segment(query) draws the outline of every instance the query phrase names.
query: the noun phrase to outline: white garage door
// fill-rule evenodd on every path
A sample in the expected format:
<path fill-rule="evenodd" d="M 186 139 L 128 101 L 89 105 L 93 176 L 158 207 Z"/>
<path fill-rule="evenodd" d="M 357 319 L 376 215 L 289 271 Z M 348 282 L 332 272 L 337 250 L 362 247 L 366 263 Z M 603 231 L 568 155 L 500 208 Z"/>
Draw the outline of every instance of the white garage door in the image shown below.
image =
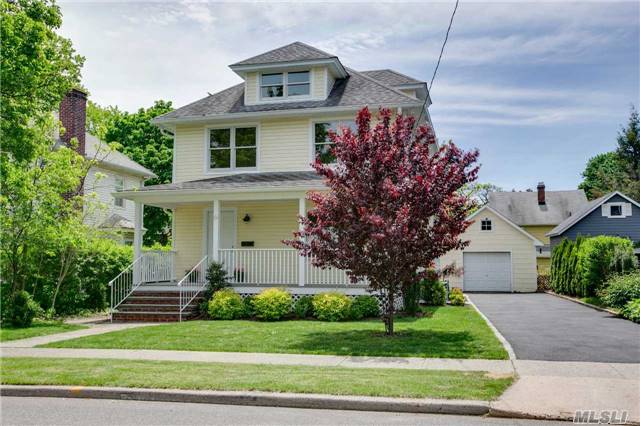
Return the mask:
<path fill-rule="evenodd" d="M 463 252 L 463 281 L 464 291 L 511 292 L 511 264 L 510 253 L 506 252 Z"/>

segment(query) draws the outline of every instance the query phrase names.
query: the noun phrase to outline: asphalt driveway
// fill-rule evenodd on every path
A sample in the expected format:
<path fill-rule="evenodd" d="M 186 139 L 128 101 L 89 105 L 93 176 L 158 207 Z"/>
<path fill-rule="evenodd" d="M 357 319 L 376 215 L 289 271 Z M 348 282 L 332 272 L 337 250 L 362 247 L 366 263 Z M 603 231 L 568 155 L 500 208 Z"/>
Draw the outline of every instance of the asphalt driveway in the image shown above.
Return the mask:
<path fill-rule="evenodd" d="M 468 295 L 481 312 L 485 314 L 511 345 L 518 359 L 530 360 L 640 363 L 640 325 L 613 316 L 552 295 L 540 293 L 524 294 L 475 293 Z"/>

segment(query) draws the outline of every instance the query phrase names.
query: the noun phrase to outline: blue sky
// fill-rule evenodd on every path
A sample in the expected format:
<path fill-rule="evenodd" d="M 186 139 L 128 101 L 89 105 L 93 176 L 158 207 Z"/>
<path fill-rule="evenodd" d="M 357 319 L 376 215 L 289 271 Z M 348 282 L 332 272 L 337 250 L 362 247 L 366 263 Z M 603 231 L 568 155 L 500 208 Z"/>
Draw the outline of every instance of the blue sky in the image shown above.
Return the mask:
<path fill-rule="evenodd" d="M 640 104 L 640 2 L 461 2 L 432 92 L 433 104 L 430 110 L 438 138 L 449 139 L 466 148 L 479 147 L 482 166 L 479 181 L 494 183 L 508 190 L 534 188 L 539 180 L 545 181 L 548 189 L 575 189 L 588 157 L 614 148 L 617 130 L 627 120 L 630 104 Z M 78 52 L 86 57 L 82 80 L 96 103 L 132 111 L 162 98 L 180 106 L 240 82 L 227 65 L 298 39 L 338 55 L 344 64 L 359 70 L 391 68 L 423 80 L 430 80 L 454 2 L 416 3 L 332 3 L 306 2 L 284 3 L 120 2 L 61 2 L 64 19 L 61 34 L 71 38 Z"/>

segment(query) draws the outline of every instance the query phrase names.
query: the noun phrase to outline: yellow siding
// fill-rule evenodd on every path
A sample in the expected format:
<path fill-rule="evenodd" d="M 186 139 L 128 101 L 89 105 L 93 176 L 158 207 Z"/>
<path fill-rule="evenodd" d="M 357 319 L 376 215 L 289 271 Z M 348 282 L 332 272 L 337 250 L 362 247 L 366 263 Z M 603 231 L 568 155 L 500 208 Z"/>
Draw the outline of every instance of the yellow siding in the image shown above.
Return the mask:
<path fill-rule="evenodd" d="M 187 205 L 178 207 L 174 211 L 174 228 L 175 232 L 174 241 L 174 249 L 177 251 L 176 256 L 176 275 L 179 279 L 184 276 L 186 271 L 190 270 L 203 256 L 203 217 L 205 205 Z"/>
<path fill-rule="evenodd" d="M 537 273 L 540 275 L 549 275 L 550 273 L 550 264 L 551 266 L 550 258 L 543 258 L 539 257 L 538 259 L 537 257 Z"/>
<path fill-rule="evenodd" d="M 301 170 L 309 168 L 310 160 L 310 122 L 308 118 L 290 118 L 284 119 L 263 120 L 260 127 L 260 171 L 286 171 Z"/>
<path fill-rule="evenodd" d="M 176 183 L 204 178 L 205 153 L 204 136 L 204 126 L 199 125 L 197 126 L 177 126 L 174 139 L 175 161 L 175 175 L 173 179 Z"/>
<path fill-rule="evenodd" d="M 546 234 L 552 230 L 556 226 L 550 225 L 552 226 L 546 225 L 536 225 L 534 226 L 521 226 L 524 230 L 532 235 L 545 244 L 550 244 L 550 238 Z"/>
<path fill-rule="evenodd" d="M 326 81 L 325 76 L 327 72 L 326 67 L 314 67 L 311 71 L 311 94 L 313 98 L 318 99 L 326 99 Z"/>
<path fill-rule="evenodd" d="M 251 72 L 247 74 L 245 80 L 245 101 L 247 105 L 253 104 L 257 102 L 258 100 L 257 80 L 258 76 L 257 72 Z"/>
<path fill-rule="evenodd" d="M 401 89 L 400 91 L 405 94 L 412 97 L 417 98 L 416 91 L 413 89 Z"/>
<path fill-rule="evenodd" d="M 283 200 L 281 201 L 237 202 L 223 202 L 222 208 L 237 208 L 237 217 L 236 248 L 241 248 L 241 241 L 254 241 L 254 248 L 285 248 L 281 241 L 285 239 L 292 239 L 294 231 L 298 228 L 297 216 L 298 210 L 298 200 Z M 247 223 L 242 220 L 247 213 L 252 218 Z"/>
<path fill-rule="evenodd" d="M 514 228 L 509 224 L 489 211 L 485 210 L 476 217 L 476 221 L 467 230 L 463 236 L 463 240 L 470 240 L 470 245 L 463 250 L 467 252 L 511 252 L 512 266 L 512 287 L 514 292 L 536 292 L 536 253 L 532 240 Z M 457 267 L 463 267 L 463 251 L 457 250 L 448 253 L 440 259 L 440 265 L 444 266 L 455 262 Z M 493 225 L 493 230 L 489 232 L 480 230 L 480 218 L 491 218 Z M 463 276 L 448 277 L 451 286 L 463 288 Z"/>
<path fill-rule="evenodd" d="M 327 72 L 327 77 L 328 81 L 326 89 L 327 90 L 326 95 L 327 96 L 329 95 L 335 83 L 335 79 L 333 75 L 329 72 Z"/>

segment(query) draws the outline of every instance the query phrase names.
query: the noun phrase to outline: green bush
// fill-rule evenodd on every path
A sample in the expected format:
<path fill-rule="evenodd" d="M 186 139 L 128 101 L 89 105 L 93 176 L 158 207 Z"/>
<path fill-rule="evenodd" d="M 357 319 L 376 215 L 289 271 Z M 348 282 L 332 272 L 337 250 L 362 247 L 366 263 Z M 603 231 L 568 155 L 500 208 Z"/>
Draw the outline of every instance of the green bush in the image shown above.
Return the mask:
<path fill-rule="evenodd" d="M 208 302 L 216 291 L 229 287 L 228 275 L 224 268 L 222 263 L 216 262 L 211 262 L 207 268 L 206 273 L 206 286 L 203 294 L 204 302 L 201 303 L 199 307 L 201 313 L 206 314 L 208 311 Z"/>
<path fill-rule="evenodd" d="M 313 298 L 310 296 L 303 296 L 298 299 L 298 301 L 294 304 L 293 311 L 297 318 L 303 319 L 308 318 L 313 316 L 313 306 L 312 302 Z"/>
<path fill-rule="evenodd" d="M 433 280 L 423 280 L 422 291 L 422 298 L 427 306 L 442 306 L 446 305 L 446 290 L 443 282 L 434 278 Z"/>
<path fill-rule="evenodd" d="M 624 238 L 608 236 L 598 236 L 590 238 L 578 237 L 575 241 L 565 240 L 553 249 L 551 264 L 551 288 L 558 293 L 584 297 L 595 296 L 603 287 L 608 278 L 615 274 L 632 270 L 638 265 L 633 252 L 633 247 L 630 240 Z"/>
<path fill-rule="evenodd" d="M 606 286 L 601 292 L 600 295 L 606 305 L 616 308 L 623 308 L 629 301 L 640 298 L 640 271 L 636 271 L 625 275 L 619 274 L 612 277 L 607 281 Z"/>
<path fill-rule="evenodd" d="M 37 315 L 42 314 L 42 310 L 38 303 L 34 301 L 30 294 L 23 290 L 18 292 L 10 299 L 9 306 L 8 321 L 15 327 L 28 327 L 32 325 L 33 320 Z"/>
<path fill-rule="evenodd" d="M 352 302 L 348 296 L 340 293 L 322 293 L 314 296 L 312 301 L 314 314 L 319 320 L 330 321 L 340 321 L 348 318 L 350 314 L 350 310 Z"/>
<path fill-rule="evenodd" d="M 421 282 L 417 282 L 403 289 L 402 293 L 403 303 L 403 308 L 404 312 L 408 315 L 413 316 L 418 312 L 421 293 L 422 284 Z"/>
<path fill-rule="evenodd" d="M 278 320 L 282 318 L 291 312 L 292 302 L 292 297 L 290 293 L 282 289 L 276 288 L 270 288 L 264 290 L 254 297 L 252 304 L 255 312 L 255 316 L 260 319 L 269 321 Z"/>
<path fill-rule="evenodd" d="M 465 298 L 463 293 L 461 289 L 456 287 L 455 287 L 450 291 L 449 298 L 450 304 L 454 306 L 464 306 L 465 302 Z"/>
<path fill-rule="evenodd" d="M 241 296 L 231 289 L 223 289 L 214 293 L 208 304 L 208 312 L 210 317 L 214 319 L 229 320 L 240 318 L 244 315 L 244 305 Z"/>
<path fill-rule="evenodd" d="M 628 302 L 621 311 L 621 315 L 625 318 L 630 320 L 636 323 L 640 323 L 640 298 Z"/>
<path fill-rule="evenodd" d="M 350 314 L 350 318 L 355 320 L 359 320 L 365 318 L 371 318 L 379 316 L 380 312 L 378 301 L 375 297 L 368 295 L 361 295 L 354 298 L 351 305 Z"/>
<path fill-rule="evenodd" d="M 253 306 L 253 300 L 255 296 L 248 296 L 243 299 L 243 301 L 244 311 L 243 316 L 247 318 L 251 318 L 255 317 L 255 310 Z"/>

